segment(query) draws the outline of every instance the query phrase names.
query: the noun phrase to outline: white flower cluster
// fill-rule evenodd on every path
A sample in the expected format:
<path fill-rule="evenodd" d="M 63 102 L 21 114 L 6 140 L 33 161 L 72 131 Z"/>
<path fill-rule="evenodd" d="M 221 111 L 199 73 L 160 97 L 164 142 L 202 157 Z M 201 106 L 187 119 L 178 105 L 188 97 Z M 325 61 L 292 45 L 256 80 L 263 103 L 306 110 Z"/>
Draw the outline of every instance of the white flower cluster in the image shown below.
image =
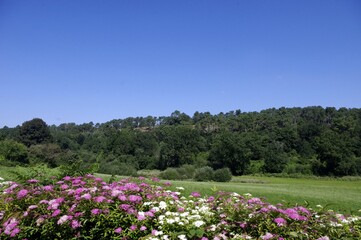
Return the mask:
<path fill-rule="evenodd" d="M 0 177 L 0 187 L 11 184 L 13 182 L 9 181 L 4 181 L 4 178 Z"/>

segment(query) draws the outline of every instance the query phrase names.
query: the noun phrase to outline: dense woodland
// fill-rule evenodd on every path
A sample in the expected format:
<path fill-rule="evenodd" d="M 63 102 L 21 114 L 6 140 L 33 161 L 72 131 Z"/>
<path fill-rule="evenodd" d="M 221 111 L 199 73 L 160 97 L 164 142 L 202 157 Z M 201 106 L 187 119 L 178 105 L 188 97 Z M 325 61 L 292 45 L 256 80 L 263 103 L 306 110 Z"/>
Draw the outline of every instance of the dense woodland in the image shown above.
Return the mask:
<path fill-rule="evenodd" d="M 45 163 L 50 167 L 56 167 L 80 161 L 85 166 L 96 163 L 99 167 L 98 172 L 113 174 L 129 175 L 140 169 L 163 169 L 185 165 L 192 165 L 196 168 L 207 166 L 217 169 L 227 167 L 236 175 L 263 173 L 303 174 L 308 175 L 331 176 L 361 175 L 361 109 L 307 107 L 303 108 L 291 108 L 269 109 L 258 112 L 243 112 L 239 110 L 213 115 L 208 112 L 195 112 L 192 117 L 178 111 L 173 112 L 170 116 L 154 117 L 134 117 L 112 120 L 103 124 L 86 123 L 78 125 L 73 123 L 48 126 L 42 119 L 36 118 L 23 123 L 15 128 L 3 127 L 0 131 L 0 165 L 8 166 Z"/>

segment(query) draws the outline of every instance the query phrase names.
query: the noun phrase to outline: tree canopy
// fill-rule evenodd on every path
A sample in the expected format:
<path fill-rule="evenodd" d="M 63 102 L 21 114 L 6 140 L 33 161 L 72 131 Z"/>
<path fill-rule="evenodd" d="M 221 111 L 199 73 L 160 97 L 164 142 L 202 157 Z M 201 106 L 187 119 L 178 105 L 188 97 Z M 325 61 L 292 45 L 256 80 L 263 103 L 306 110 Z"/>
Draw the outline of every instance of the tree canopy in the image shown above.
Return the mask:
<path fill-rule="evenodd" d="M 349 109 L 328 107 L 316 107 L 267 109 L 259 112 L 244 112 L 237 110 L 213 115 L 208 112 L 195 112 L 193 117 L 176 110 L 168 116 L 129 117 L 96 124 L 92 122 L 80 124 L 71 123 L 49 126 L 41 119 L 37 118 L 24 122 L 20 127 L 12 128 L 5 127 L 0 130 L 0 164 L 6 162 L 32 163 L 43 162 L 53 167 L 80 160 L 87 164 L 98 162 L 103 172 L 115 172 L 120 175 L 122 170 L 132 172 L 141 169 L 162 169 L 190 164 L 199 167 L 211 166 L 215 169 L 229 168 L 233 174 L 240 175 L 247 173 L 264 173 L 311 174 L 327 176 L 361 175 L 361 109 L 357 108 Z"/>

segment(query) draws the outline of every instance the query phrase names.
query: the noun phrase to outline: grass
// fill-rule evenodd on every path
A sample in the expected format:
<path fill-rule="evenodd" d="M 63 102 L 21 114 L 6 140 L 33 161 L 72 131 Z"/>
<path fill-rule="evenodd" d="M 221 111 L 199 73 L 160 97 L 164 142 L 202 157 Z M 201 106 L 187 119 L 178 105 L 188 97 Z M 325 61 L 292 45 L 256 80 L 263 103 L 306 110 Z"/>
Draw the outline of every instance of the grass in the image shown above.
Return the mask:
<path fill-rule="evenodd" d="M 279 178 L 281 177 L 259 177 L 244 176 L 240 177 L 235 177 L 233 181 L 227 183 L 205 182 L 177 181 L 171 181 L 175 187 L 184 187 L 186 190 L 186 194 L 196 191 L 206 195 L 212 195 L 212 187 L 220 191 L 227 191 L 236 192 L 240 194 L 249 193 L 256 197 L 263 197 L 267 201 L 274 204 L 279 203 L 294 205 L 297 204 L 314 208 L 318 205 L 343 213 L 349 213 L 357 215 L 361 215 L 359 211 L 361 208 L 361 181 L 342 181 L 335 179 L 329 179 L 325 180 L 321 179 Z"/>

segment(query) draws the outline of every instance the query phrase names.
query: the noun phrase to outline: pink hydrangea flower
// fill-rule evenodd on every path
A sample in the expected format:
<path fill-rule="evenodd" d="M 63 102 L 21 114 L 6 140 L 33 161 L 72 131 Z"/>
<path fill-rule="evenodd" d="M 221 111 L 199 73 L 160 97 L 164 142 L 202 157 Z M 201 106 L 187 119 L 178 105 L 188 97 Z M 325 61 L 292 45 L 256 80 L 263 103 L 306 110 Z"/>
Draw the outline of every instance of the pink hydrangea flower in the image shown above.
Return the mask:
<path fill-rule="evenodd" d="M 58 225 L 62 225 L 63 224 L 69 220 L 73 219 L 71 218 L 73 217 L 68 215 L 64 215 L 61 217 L 60 218 L 57 222 Z"/>
<path fill-rule="evenodd" d="M 193 192 L 192 191 L 191 196 L 196 197 L 201 197 L 201 194 L 198 192 Z"/>
<path fill-rule="evenodd" d="M 93 215 L 97 215 L 101 213 L 101 210 L 96 208 L 94 209 L 92 209 L 91 212 Z"/>
<path fill-rule="evenodd" d="M 278 226 L 282 226 L 286 225 L 287 221 L 283 218 L 279 217 L 279 218 L 274 219 L 274 221 L 277 225 Z"/>
<path fill-rule="evenodd" d="M 40 181 L 36 179 L 29 179 L 31 180 L 27 180 L 27 182 L 32 184 L 33 183 L 37 183 Z"/>
<path fill-rule="evenodd" d="M 17 195 L 18 200 L 19 199 L 23 198 L 27 195 L 29 191 L 25 189 L 23 189 L 19 191 Z"/>
<path fill-rule="evenodd" d="M 80 225 L 79 221 L 76 220 L 72 220 L 71 225 L 72 228 L 75 229 L 81 227 L 81 223 Z"/>

